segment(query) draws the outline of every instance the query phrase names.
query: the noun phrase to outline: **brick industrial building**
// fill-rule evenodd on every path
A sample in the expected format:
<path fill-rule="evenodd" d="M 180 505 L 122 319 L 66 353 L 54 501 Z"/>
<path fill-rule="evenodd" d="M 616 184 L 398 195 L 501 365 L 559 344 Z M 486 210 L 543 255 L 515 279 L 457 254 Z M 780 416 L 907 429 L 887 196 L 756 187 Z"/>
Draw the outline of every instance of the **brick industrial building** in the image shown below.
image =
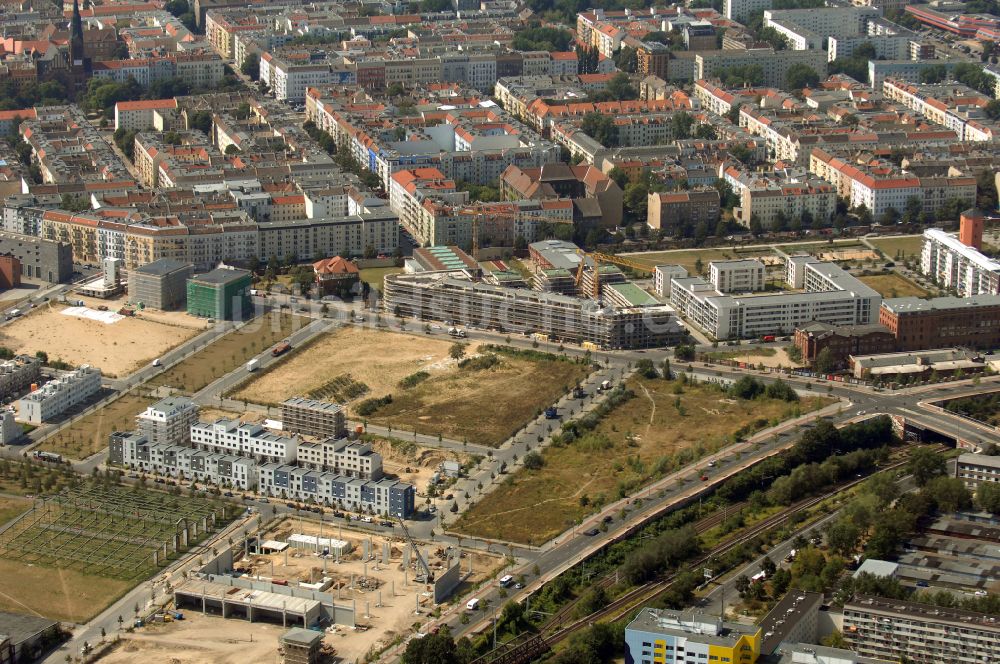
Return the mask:
<path fill-rule="evenodd" d="M 978 295 L 964 298 L 946 297 L 925 300 L 914 297 L 892 298 L 883 301 L 879 314 L 879 322 L 891 331 L 896 340 L 896 348 L 901 351 L 953 347 L 988 348 L 1000 345 L 1000 295 Z"/>
<path fill-rule="evenodd" d="M 9 254 L 5 255 L 0 255 L 0 289 L 7 289 L 19 287 L 21 284 L 21 278 L 22 266 L 20 260 L 12 255 Z"/>
<path fill-rule="evenodd" d="M 73 253 L 69 244 L 16 233 L 0 232 L 0 254 L 16 257 L 20 264 L 21 276 L 53 283 L 62 283 L 71 279 L 73 270 Z"/>
<path fill-rule="evenodd" d="M 841 368 L 846 367 L 850 355 L 869 355 L 891 352 L 896 349 L 896 339 L 888 328 L 879 324 L 851 325 L 836 325 L 820 322 L 811 322 L 796 329 L 794 337 L 795 346 L 799 348 L 804 362 L 813 363 L 822 350 L 829 350 L 836 367 Z"/>

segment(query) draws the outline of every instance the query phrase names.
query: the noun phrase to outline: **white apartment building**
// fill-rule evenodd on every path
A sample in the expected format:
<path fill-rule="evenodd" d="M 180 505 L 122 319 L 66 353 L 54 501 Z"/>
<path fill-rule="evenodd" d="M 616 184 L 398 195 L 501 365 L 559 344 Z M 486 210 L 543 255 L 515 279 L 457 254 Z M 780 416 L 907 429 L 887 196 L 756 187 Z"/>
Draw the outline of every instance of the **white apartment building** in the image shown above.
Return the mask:
<path fill-rule="evenodd" d="M 699 277 L 673 278 L 669 294 L 669 302 L 691 322 L 717 339 L 756 338 L 771 334 L 791 334 L 800 324 L 817 321 L 840 325 L 868 324 L 877 318 L 882 296 L 833 263 L 823 263 L 812 257 L 791 257 L 787 266 L 789 285 L 807 292 L 753 295 L 738 297 L 723 294 L 707 281 Z"/>
<path fill-rule="evenodd" d="M 185 446 L 151 442 L 139 432 L 113 433 L 109 447 L 108 463 L 144 473 L 175 478 L 182 481 L 195 481 L 252 491 L 257 489 L 258 481 L 257 463 L 251 458 L 204 451 Z"/>
<path fill-rule="evenodd" d="M 955 477 L 961 480 L 970 491 L 975 491 L 981 483 L 1000 483 L 1000 457 L 983 454 L 964 453 L 957 458 Z"/>
<path fill-rule="evenodd" d="M 346 477 L 379 480 L 384 475 L 381 456 L 374 452 L 370 443 L 352 442 L 346 439 L 335 439 L 331 438 L 320 442 L 299 442 L 296 453 L 296 459 L 299 466 L 310 469 L 333 472 Z"/>
<path fill-rule="evenodd" d="M 137 429 L 150 443 L 163 443 L 173 445 L 185 444 L 189 442 L 191 426 L 197 422 L 198 407 L 190 398 L 178 396 L 164 398 L 151 405 L 136 417 Z"/>
<path fill-rule="evenodd" d="M 688 276 L 688 271 L 683 266 L 671 264 L 659 265 L 654 267 L 654 292 L 660 297 L 669 297 L 671 280 L 674 278 L 682 278 Z"/>
<path fill-rule="evenodd" d="M 39 389 L 21 398 L 19 402 L 20 419 L 36 425 L 49 421 L 73 407 L 85 401 L 100 390 L 102 377 L 100 370 L 84 364 L 79 368 L 45 384 Z"/>
<path fill-rule="evenodd" d="M 213 422 L 199 422 L 191 425 L 191 443 L 195 448 L 214 453 L 253 458 L 263 462 L 273 462 L 288 463 L 295 462 L 299 439 L 280 435 L 269 432 L 258 424 L 246 424 L 236 420 L 220 419 Z"/>
<path fill-rule="evenodd" d="M 763 290 L 765 281 L 766 269 L 763 263 L 756 259 L 735 259 L 737 260 L 715 261 L 710 262 L 710 282 L 720 293 L 748 293 Z"/>
<path fill-rule="evenodd" d="M 939 285 L 945 288 L 954 289 L 960 297 L 967 297 L 983 294 L 1000 294 L 1000 263 L 986 256 L 975 248 L 964 244 L 955 236 L 938 229 L 930 229 L 923 231 L 924 242 L 921 258 L 921 272 L 930 277 Z"/>
<path fill-rule="evenodd" d="M 729 19 L 741 22 L 745 22 L 749 16 L 758 11 L 770 9 L 774 0 L 724 0 L 723 14 Z"/>
<path fill-rule="evenodd" d="M 931 121 L 954 131 L 960 141 L 992 141 L 994 137 L 994 129 L 979 104 L 985 103 L 988 97 L 958 84 L 938 85 L 919 85 L 888 78 L 883 81 L 882 90 L 885 97 L 921 114 Z"/>

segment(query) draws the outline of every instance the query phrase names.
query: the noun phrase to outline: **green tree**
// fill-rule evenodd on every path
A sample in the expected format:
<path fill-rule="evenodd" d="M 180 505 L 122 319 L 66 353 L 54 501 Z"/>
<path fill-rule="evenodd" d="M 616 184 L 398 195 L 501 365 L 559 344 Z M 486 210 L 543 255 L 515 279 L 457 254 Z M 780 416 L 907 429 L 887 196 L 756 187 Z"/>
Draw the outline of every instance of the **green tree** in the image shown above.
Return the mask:
<path fill-rule="evenodd" d="M 606 86 L 606 91 L 613 100 L 620 101 L 638 99 L 638 92 L 632 84 L 628 75 L 624 73 L 618 73 L 610 79 Z"/>
<path fill-rule="evenodd" d="M 942 82 L 947 76 L 947 69 L 944 65 L 936 64 L 929 67 L 922 69 L 920 73 L 920 83 L 933 84 Z"/>
<path fill-rule="evenodd" d="M 512 46 L 515 50 L 524 51 L 538 51 L 561 52 L 569 50 L 573 37 L 572 33 L 566 30 L 548 27 L 533 27 L 517 32 L 512 42 Z"/>
<path fill-rule="evenodd" d="M 457 342 L 450 347 L 449 351 L 449 355 L 452 359 L 456 360 L 460 360 L 465 357 L 466 352 L 467 348 L 467 343 Z"/>
<path fill-rule="evenodd" d="M 928 447 L 918 447 L 913 449 L 907 464 L 907 470 L 913 477 L 915 483 L 920 487 L 925 486 L 930 480 L 945 474 L 946 468 L 945 459 Z"/>
<path fill-rule="evenodd" d="M 680 111 L 671 116 L 671 127 L 673 138 L 680 140 L 690 138 L 691 134 L 691 130 L 695 122 L 694 118 L 688 113 L 684 111 Z"/>
<path fill-rule="evenodd" d="M 434 13 L 446 11 L 451 9 L 451 2 L 448 0 L 421 0 L 419 7 L 421 13 Z"/>
<path fill-rule="evenodd" d="M 523 459 L 523 462 L 525 469 L 532 470 L 540 470 L 545 464 L 544 458 L 537 451 L 533 451 L 526 454 Z"/>
<path fill-rule="evenodd" d="M 585 114 L 581 123 L 581 130 L 586 134 L 606 147 L 619 147 L 619 131 L 612 116 L 602 114 L 595 112 Z"/>
<path fill-rule="evenodd" d="M 807 65 L 800 63 L 794 63 L 788 69 L 786 75 L 786 85 L 789 90 L 800 90 L 804 88 L 813 88 L 819 83 L 819 76 L 817 72 Z"/>
<path fill-rule="evenodd" d="M 995 514 L 1000 514 L 1000 484 L 991 482 L 983 482 L 978 485 L 975 495 L 975 504 L 978 509 Z"/>
<path fill-rule="evenodd" d="M 823 348 L 817 355 L 814 362 L 815 369 L 818 373 L 825 374 L 830 373 L 836 369 L 836 362 L 832 353 L 828 348 Z"/>
<path fill-rule="evenodd" d="M 247 55 L 244 59 L 240 67 L 241 72 L 253 81 L 258 81 L 260 78 L 260 57 L 258 53 L 254 52 Z"/>

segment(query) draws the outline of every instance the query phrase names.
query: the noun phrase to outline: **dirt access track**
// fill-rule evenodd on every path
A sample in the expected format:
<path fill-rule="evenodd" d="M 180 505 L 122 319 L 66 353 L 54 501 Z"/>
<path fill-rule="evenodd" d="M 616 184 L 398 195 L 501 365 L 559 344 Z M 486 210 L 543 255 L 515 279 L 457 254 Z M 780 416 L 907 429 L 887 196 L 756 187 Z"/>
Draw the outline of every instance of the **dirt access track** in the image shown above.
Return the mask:
<path fill-rule="evenodd" d="M 0 329 L 0 344 L 18 354 L 34 355 L 38 351 L 46 352 L 50 360 L 61 360 L 75 366 L 87 364 L 100 369 L 105 376 L 118 377 L 127 375 L 192 337 L 205 327 L 205 322 L 180 312 L 142 312 L 134 317 L 128 317 L 111 324 L 64 314 L 65 304 L 51 302 L 40 306 Z M 125 299 L 107 301 L 85 298 L 85 306 L 94 309 L 103 305 L 114 311 L 122 307 Z"/>

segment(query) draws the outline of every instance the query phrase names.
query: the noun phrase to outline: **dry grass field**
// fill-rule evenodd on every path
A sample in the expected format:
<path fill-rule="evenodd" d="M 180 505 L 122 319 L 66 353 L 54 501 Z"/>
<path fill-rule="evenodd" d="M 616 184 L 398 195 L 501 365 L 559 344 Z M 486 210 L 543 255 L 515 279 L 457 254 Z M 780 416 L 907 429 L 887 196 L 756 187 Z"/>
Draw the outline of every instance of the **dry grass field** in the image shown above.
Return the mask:
<path fill-rule="evenodd" d="M 153 400 L 129 393 L 122 396 L 105 406 L 77 420 L 42 442 L 40 449 L 61 454 L 73 459 L 84 459 L 107 447 L 109 435 L 115 431 L 134 430 L 134 418 L 150 404 Z"/>
<path fill-rule="evenodd" d="M 678 264 L 686 268 L 691 276 L 696 274 L 695 265 L 696 261 L 701 260 L 703 273 L 707 274 L 710 262 L 724 260 L 754 258 L 765 260 L 775 257 L 774 253 L 765 248 L 759 248 L 736 251 L 731 248 L 688 249 L 636 254 L 623 254 L 623 256 L 635 261 L 652 266 L 666 264 Z"/>
<path fill-rule="evenodd" d="M 162 322 L 169 319 L 152 320 L 144 316 L 130 317 L 110 324 L 62 314 L 65 304 L 50 303 L 3 327 L 0 333 L 0 344 L 16 353 L 34 355 L 36 351 L 45 351 L 52 360 L 62 360 L 76 366 L 87 364 L 100 368 L 105 375 L 116 377 L 127 375 L 197 334 L 199 330 L 191 326 Z"/>
<path fill-rule="evenodd" d="M 264 372 L 233 394 L 233 398 L 261 404 L 279 404 L 291 396 L 302 395 L 321 388 L 337 376 L 346 376 L 369 387 L 367 396 L 399 392 L 397 385 L 402 378 L 421 370 L 434 374 L 445 373 L 455 368 L 448 354 L 453 342 L 450 338 L 438 335 L 423 336 L 404 334 L 357 326 L 345 326 L 327 334 L 301 351 L 293 354 L 274 369 Z"/>
<path fill-rule="evenodd" d="M 528 359 L 520 357 L 501 356 L 500 365 L 484 370 L 455 369 L 431 377 L 413 388 L 392 391 L 393 402 L 380 408 L 369 419 L 374 423 L 391 426 L 398 430 L 411 431 L 492 446 L 498 446 L 524 424 L 538 415 L 541 410 L 553 403 L 587 375 L 588 366 L 568 361 Z"/>
<path fill-rule="evenodd" d="M 27 565 L 9 560 L 0 559 L 0 610 L 41 616 L 63 621 L 84 623 L 98 613 L 133 586 L 132 582 L 89 575 L 74 571 Z"/>
<path fill-rule="evenodd" d="M 31 501 L 27 499 L 2 496 L 0 496 L 0 528 L 2 528 L 7 522 L 28 510 L 31 506 Z"/>
<path fill-rule="evenodd" d="M 923 245 L 923 240 L 922 235 L 909 235 L 884 238 L 869 238 L 870 243 L 884 253 L 888 260 L 894 260 L 897 258 L 918 258 L 921 253 Z"/>
<path fill-rule="evenodd" d="M 192 394 L 202 389 L 216 379 L 230 372 L 266 348 L 272 346 L 286 338 L 294 331 L 308 324 L 309 320 L 302 317 L 275 313 L 271 313 L 262 318 L 251 321 L 245 326 L 218 339 L 191 356 L 145 383 L 147 387 L 170 386 L 178 389 L 187 394 Z"/>
<path fill-rule="evenodd" d="M 538 545 L 544 543 L 600 507 L 729 444 L 738 431 L 744 435 L 830 403 L 826 398 L 807 398 L 795 404 L 772 399 L 733 400 L 712 385 L 681 386 L 679 382 L 633 378 L 627 382 L 635 396 L 613 410 L 592 432 L 565 446 L 550 446 L 543 452 L 544 466 L 538 470 L 520 470 L 464 514 L 452 529 L 472 535 Z"/>
<path fill-rule="evenodd" d="M 861 281 L 880 293 L 883 297 L 906 297 L 910 296 L 923 297 L 929 295 L 928 291 L 912 281 L 896 273 L 892 272 L 885 274 L 858 277 Z"/>

